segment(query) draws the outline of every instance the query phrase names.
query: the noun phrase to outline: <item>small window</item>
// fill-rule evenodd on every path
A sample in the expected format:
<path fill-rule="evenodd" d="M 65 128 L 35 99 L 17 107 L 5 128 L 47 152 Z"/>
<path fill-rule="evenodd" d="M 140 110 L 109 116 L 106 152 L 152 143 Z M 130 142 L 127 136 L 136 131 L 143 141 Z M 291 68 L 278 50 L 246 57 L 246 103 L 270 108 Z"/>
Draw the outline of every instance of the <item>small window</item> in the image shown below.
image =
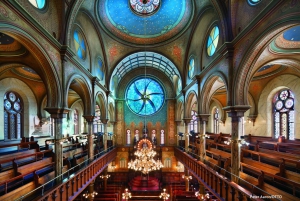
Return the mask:
<path fill-rule="evenodd" d="M 126 144 L 130 144 L 131 133 L 130 129 L 127 129 L 126 132 Z"/>
<path fill-rule="evenodd" d="M 83 60 L 86 58 L 86 46 L 82 33 L 77 30 L 75 30 L 73 35 L 74 39 L 75 50 L 78 57 Z"/>
<path fill-rule="evenodd" d="M 207 46 L 207 52 L 209 56 L 212 56 L 215 52 L 218 44 L 219 36 L 219 30 L 218 26 L 215 26 L 211 31 L 209 37 L 208 35 Z"/>
<path fill-rule="evenodd" d="M 45 7 L 46 1 L 47 0 L 29 0 L 30 3 L 35 7 L 39 9 L 43 9 Z"/>
<path fill-rule="evenodd" d="M 190 79 L 193 77 L 194 73 L 195 62 L 193 58 L 191 58 L 189 62 L 189 64 L 188 75 Z"/>

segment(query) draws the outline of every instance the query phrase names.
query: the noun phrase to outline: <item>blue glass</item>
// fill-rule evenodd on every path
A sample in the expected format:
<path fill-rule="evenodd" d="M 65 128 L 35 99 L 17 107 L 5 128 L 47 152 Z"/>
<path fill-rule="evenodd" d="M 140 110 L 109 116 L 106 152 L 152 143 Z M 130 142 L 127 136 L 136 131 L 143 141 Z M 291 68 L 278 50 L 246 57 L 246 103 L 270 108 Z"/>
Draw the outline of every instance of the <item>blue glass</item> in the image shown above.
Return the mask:
<path fill-rule="evenodd" d="M 190 59 L 189 66 L 189 71 L 188 72 L 189 78 L 192 78 L 194 74 L 194 59 L 192 59 L 194 58 Z"/>
<path fill-rule="evenodd" d="M 260 2 L 262 0 L 248 0 L 248 1 L 250 5 L 254 5 Z"/>
<path fill-rule="evenodd" d="M 207 44 L 207 52 L 209 56 L 211 56 L 215 53 L 217 45 L 218 45 L 219 35 L 219 30 L 218 26 L 215 26 L 211 31 L 209 37 L 208 35 Z"/>
<path fill-rule="evenodd" d="M 39 9 L 40 9 L 44 8 L 45 4 L 45 0 L 37 0 L 37 4 Z"/>
<path fill-rule="evenodd" d="M 73 35 L 75 48 L 76 52 L 76 53 L 79 58 L 84 60 L 86 56 L 86 47 L 85 42 L 81 33 L 76 30 L 75 30 Z"/>
<path fill-rule="evenodd" d="M 102 81 L 104 77 L 103 64 L 101 59 L 99 57 L 97 62 L 98 64 L 98 66 L 97 73 L 100 80 Z"/>
<path fill-rule="evenodd" d="M 149 78 L 140 78 L 131 83 L 128 87 L 125 96 L 128 107 L 136 114 L 144 116 L 151 115 L 155 113 L 160 110 L 160 109 L 163 105 L 164 101 L 164 91 L 162 87 L 158 82 L 153 79 Z"/>
<path fill-rule="evenodd" d="M 300 41 L 300 25 L 298 26 L 296 26 L 289 29 L 283 33 L 283 37 L 285 40 L 294 41 Z"/>

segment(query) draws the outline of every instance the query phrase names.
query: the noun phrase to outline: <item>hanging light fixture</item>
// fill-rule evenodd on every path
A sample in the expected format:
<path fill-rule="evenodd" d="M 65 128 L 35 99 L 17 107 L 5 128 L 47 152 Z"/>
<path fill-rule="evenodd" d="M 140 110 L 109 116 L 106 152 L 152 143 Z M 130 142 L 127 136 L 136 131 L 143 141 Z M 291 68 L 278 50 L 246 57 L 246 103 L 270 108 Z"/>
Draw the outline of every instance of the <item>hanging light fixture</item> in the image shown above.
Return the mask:
<path fill-rule="evenodd" d="M 140 171 L 144 174 L 148 174 L 151 171 L 153 171 L 161 169 L 163 166 L 162 162 L 158 159 L 159 160 L 154 160 L 155 154 L 156 156 L 156 150 L 155 152 L 152 148 L 144 147 L 141 149 L 137 150 L 134 154 L 136 157 L 137 158 L 133 161 L 132 159 L 128 164 L 128 168 L 132 169 L 136 171 Z"/>
<path fill-rule="evenodd" d="M 198 199 L 202 201 L 205 201 L 210 198 L 209 194 L 208 193 L 204 194 L 199 193 L 199 191 L 198 191 L 194 193 L 196 194 L 195 195 L 197 198 Z"/>
<path fill-rule="evenodd" d="M 126 188 L 124 193 L 122 193 L 122 199 L 128 200 L 128 199 L 132 197 L 131 193 L 129 192 L 127 188 Z"/>
<path fill-rule="evenodd" d="M 89 197 L 93 198 L 97 195 L 99 194 L 95 191 L 94 191 L 91 193 L 90 194 L 87 190 L 87 192 L 83 194 L 83 197 L 86 199 L 90 198 Z"/>
<path fill-rule="evenodd" d="M 161 193 L 159 197 L 163 199 L 164 200 L 168 200 L 170 196 L 167 192 L 166 194 L 166 189 L 163 189 L 163 192 Z"/>

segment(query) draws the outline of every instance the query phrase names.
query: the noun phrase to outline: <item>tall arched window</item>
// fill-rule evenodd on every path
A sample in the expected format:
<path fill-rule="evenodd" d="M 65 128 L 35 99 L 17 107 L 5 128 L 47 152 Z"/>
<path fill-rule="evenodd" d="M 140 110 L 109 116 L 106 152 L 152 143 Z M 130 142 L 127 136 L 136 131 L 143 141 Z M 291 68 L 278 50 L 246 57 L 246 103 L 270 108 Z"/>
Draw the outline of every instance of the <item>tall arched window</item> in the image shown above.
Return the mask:
<path fill-rule="evenodd" d="M 79 134 L 79 124 L 78 115 L 78 111 L 79 110 L 75 109 L 73 114 L 74 116 L 73 115 L 74 123 L 74 134 Z"/>
<path fill-rule="evenodd" d="M 197 112 L 194 110 L 192 110 L 191 113 L 191 118 L 190 127 L 190 131 L 191 131 L 193 130 L 196 134 L 198 131 L 197 125 L 198 123 Z"/>
<path fill-rule="evenodd" d="M 126 131 L 126 144 L 130 144 L 130 139 L 131 141 L 130 137 L 131 139 L 131 131 L 132 130 L 128 129 Z"/>
<path fill-rule="evenodd" d="M 97 104 L 95 107 L 95 115 L 93 125 L 93 129 L 94 133 L 103 132 L 102 127 L 102 123 L 100 117 L 101 119 L 101 113 L 100 108 Z"/>
<path fill-rule="evenodd" d="M 160 138 L 161 142 L 160 144 L 163 145 L 165 144 L 165 135 L 164 130 L 161 130 L 161 140 Z"/>
<path fill-rule="evenodd" d="M 276 139 L 281 136 L 283 136 L 287 139 L 294 140 L 294 96 L 291 90 L 286 89 L 276 93 L 273 99 L 273 105 L 274 125 L 274 134 Z"/>
<path fill-rule="evenodd" d="M 214 120 L 213 123 L 214 121 L 214 133 L 219 133 L 219 109 L 217 108 L 215 108 L 213 116 Z"/>
<path fill-rule="evenodd" d="M 4 99 L 4 139 L 14 139 L 23 137 L 23 131 L 22 133 L 23 125 L 23 111 L 24 105 L 23 107 L 23 102 L 20 96 L 15 92 L 10 91 L 5 94 Z"/>

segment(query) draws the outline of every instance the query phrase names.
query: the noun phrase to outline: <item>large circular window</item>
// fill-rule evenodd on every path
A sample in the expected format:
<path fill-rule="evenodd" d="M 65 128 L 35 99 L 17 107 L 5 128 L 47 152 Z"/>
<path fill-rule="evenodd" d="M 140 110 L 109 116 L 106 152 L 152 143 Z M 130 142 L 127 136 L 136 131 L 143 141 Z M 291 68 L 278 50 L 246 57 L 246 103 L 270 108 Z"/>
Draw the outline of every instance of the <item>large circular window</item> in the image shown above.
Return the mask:
<path fill-rule="evenodd" d="M 43 9 L 45 7 L 46 1 L 44 0 L 29 0 L 30 3 L 35 7 L 39 9 Z"/>
<path fill-rule="evenodd" d="M 155 113 L 160 110 L 163 105 L 164 101 L 164 91 L 162 87 L 158 82 L 153 79 L 149 78 L 141 78 L 134 80 L 128 87 L 125 96 L 128 107 L 136 114 L 145 116 L 147 115 L 151 115 Z"/>
<path fill-rule="evenodd" d="M 219 36 L 219 30 L 218 26 L 215 26 L 211 31 L 207 41 L 207 52 L 209 56 L 212 56 L 215 52 L 218 44 Z"/>
<path fill-rule="evenodd" d="M 130 0 L 130 5 L 134 12 L 138 14 L 145 15 L 150 15 L 156 12 L 160 4 L 160 0 Z"/>

